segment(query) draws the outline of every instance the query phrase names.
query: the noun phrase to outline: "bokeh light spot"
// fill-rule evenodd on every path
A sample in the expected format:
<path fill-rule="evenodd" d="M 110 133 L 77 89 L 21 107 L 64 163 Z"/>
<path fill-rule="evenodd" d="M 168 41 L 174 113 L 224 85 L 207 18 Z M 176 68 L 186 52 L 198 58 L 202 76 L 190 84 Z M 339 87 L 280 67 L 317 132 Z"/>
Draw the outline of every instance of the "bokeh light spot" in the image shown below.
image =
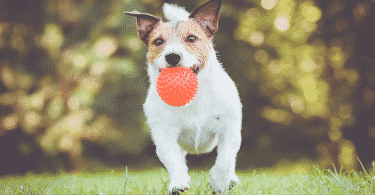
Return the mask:
<path fill-rule="evenodd" d="M 302 71 L 306 72 L 310 72 L 314 71 L 317 67 L 317 66 L 313 60 L 309 58 L 305 59 L 305 60 L 301 62 L 300 67 Z"/>
<path fill-rule="evenodd" d="M 15 80 L 13 72 L 8 65 L 8 63 L 4 63 L 0 64 L 2 65 L 0 72 L 1 70 L 1 80 L 6 87 L 12 89 L 15 83 Z"/>
<path fill-rule="evenodd" d="M 2 127 L 7 130 L 12 130 L 16 128 L 17 127 L 18 119 L 16 115 L 9 115 L 11 116 L 4 117 L 2 121 Z"/>
<path fill-rule="evenodd" d="M 73 63 L 74 65 L 79 68 L 84 68 L 87 62 L 87 61 L 86 57 L 80 54 L 76 54 L 75 56 L 74 54 Z"/>
<path fill-rule="evenodd" d="M 252 33 L 251 33 L 250 37 L 250 41 L 254 46 L 258 46 L 262 45 L 262 44 L 264 41 L 264 36 L 262 32 L 254 32 Z"/>
<path fill-rule="evenodd" d="M 274 0 L 262 0 L 261 3 L 261 5 L 264 9 L 269 10 L 273 9 L 275 7 L 276 3 L 276 1 Z"/>
<path fill-rule="evenodd" d="M 44 98 L 43 93 L 38 92 L 38 93 L 33 94 L 30 98 L 30 103 L 32 107 L 38 110 L 42 109 L 44 105 Z"/>
<path fill-rule="evenodd" d="M 345 169 L 349 169 L 349 170 L 354 168 L 356 162 L 355 155 L 355 146 L 351 141 L 347 140 L 345 140 L 341 146 L 341 148 L 340 153 L 338 158 L 340 163 Z"/>
<path fill-rule="evenodd" d="M 349 69 L 348 71 L 347 80 L 349 85 L 354 86 L 356 83 L 359 77 L 359 76 L 358 72 L 354 69 Z"/>
<path fill-rule="evenodd" d="M 330 129 L 328 133 L 328 135 L 331 141 L 335 142 L 336 141 L 342 138 L 342 136 L 343 136 L 341 131 L 337 130 L 334 130 Z"/>
<path fill-rule="evenodd" d="M 315 22 L 319 20 L 321 17 L 321 10 L 317 7 L 310 5 L 310 3 L 304 3 L 301 5 L 302 9 L 302 14 L 304 15 L 305 19 L 311 22 Z"/>
<path fill-rule="evenodd" d="M 287 18 L 283 17 L 279 17 L 275 20 L 274 24 L 277 30 L 281 31 L 282 32 L 283 32 L 289 29 L 289 20 Z"/>
<path fill-rule="evenodd" d="M 304 111 L 305 107 L 302 101 L 297 99 L 293 100 L 292 100 L 290 104 L 291 106 L 291 110 L 295 113 L 302 113 Z"/>
<path fill-rule="evenodd" d="M 113 54 L 117 49 L 118 47 L 117 43 L 115 39 L 111 37 L 102 37 L 95 43 L 94 48 L 95 54 L 100 58 L 106 58 Z"/>
<path fill-rule="evenodd" d="M 355 6 L 354 10 L 353 8 L 353 13 L 356 19 L 359 20 L 363 20 L 366 16 L 368 14 L 369 8 L 368 8 L 369 6 L 364 3 L 357 3 Z"/>
<path fill-rule="evenodd" d="M 29 111 L 31 112 L 26 113 L 24 117 L 24 126 L 23 130 L 29 134 L 30 134 L 34 133 L 35 127 L 37 127 L 40 123 L 42 119 L 42 116 L 37 113 L 33 111 Z"/>

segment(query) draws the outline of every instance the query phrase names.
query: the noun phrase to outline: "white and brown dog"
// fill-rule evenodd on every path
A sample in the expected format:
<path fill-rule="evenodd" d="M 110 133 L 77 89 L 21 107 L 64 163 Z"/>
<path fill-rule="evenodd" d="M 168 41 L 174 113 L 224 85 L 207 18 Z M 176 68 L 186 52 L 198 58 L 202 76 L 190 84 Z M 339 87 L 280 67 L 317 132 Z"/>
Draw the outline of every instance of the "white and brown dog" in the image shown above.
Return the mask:
<path fill-rule="evenodd" d="M 143 107 L 155 146 L 157 155 L 168 171 L 170 180 L 169 193 L 183 191 L 189 188 L 190 178 L 185 158 L 186 154 L 198 154 L 210 152 L 217 146 L 218 155 L 215 164 L 210 171 L 210 186 L 217 192 L 223 192 L 233 184 L 240 182 L 235 172 L 236 156 L 241 144 L 242 107 L 236 86 L 217 59 L 212 40 L 217 29 L 221 4 L 221 0 L 212 0 L 202 5 L 190 14 L 183 8 L 168 4 L 164 4 L 163 10 L 166 18 L 172 22 L 164 22 L 158 17 L 136 12 L 128 12 L 127 15 L 135 16 L 139 36 L 148 48 L 147 58 L 148 62 L 148 73 L 150 84 L 147 97 Z M 162 69 L 172 67 L 190 67 L 196 75 L 198 80 L 198 91 L 195 98 L 187 105 L 179 107 L 173 107 L 163 102 L 157 93 L 156 86 L 157 77 Z"/>

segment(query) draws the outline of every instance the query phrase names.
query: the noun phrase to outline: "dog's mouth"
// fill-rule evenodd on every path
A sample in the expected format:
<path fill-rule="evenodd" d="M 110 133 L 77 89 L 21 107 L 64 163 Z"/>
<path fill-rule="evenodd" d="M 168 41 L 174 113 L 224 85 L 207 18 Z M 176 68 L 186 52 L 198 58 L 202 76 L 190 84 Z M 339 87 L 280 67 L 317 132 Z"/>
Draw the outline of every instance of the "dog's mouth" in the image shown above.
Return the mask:
<path fill-rule="evenodd" d="M 200 66 L 196 65 L 195 63 L 190 69 L 196 74 L 199 72 L 200 68 Z"/>
<path fill-rule="evenodd" d="M 190 69 L 197 75 L 200 70 L 201 65 L 194 64 L 191 68 L 190 66 L 189 69 Z M 165 68 L 158 68 L 159 73 Z M 177 65 L 179 66 L 175 66 L 178 67 L 184 67 L 180 65 Z M 166 68 L 170 68 L 172 67 L 168 67 Z"/>

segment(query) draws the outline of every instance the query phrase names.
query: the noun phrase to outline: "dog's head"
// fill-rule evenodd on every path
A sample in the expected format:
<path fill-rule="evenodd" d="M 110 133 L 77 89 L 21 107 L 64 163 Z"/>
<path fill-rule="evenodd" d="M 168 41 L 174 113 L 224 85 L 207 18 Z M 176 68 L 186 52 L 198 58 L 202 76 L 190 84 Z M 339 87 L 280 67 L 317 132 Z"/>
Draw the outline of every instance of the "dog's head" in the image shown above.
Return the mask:
<path fill-rule="evenodd" d="M 136 17 L 136 20 L 138 35 L 148 48 L 148 52 L 147 57 L 149 62 L 156 70 L 160 71 L 164 68 L 175 67 L 187 67 L 192 69 L 196 74 L 206 66 L 210 53 L 214 52 L 212 44 L 212 39 L 218 28 L 218 23 L 220 15 L 221 0 L 213 0 L 204 4 L 198 8 L 189 16 L 189 20 L 177 22 L 168 22 L 164 23 L 160 18 L 147 14 L 135 12 L 125 13 Z"/>

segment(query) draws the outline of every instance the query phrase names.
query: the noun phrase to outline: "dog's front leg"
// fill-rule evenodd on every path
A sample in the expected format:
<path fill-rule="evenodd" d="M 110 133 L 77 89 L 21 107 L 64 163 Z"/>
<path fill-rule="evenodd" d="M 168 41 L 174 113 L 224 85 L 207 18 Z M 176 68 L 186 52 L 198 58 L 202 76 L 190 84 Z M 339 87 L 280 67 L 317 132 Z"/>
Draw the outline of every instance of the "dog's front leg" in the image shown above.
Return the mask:
<path fill-rule="evenodd" d="M 183 191 L 190 188 L 188 183 L 189 183 L 191 178 L 188 174 L 188 168 L 186 164 L 186 159 L 185 159 L 187 152 L 183 151 L 181 147 L 177 142 L 179 131 L 179 129 L 174 127 L 168 126 L 161 126 L 152 128 L 152 134 L 153 138 L 156 148 L 156 152 L 159 159 L 165 166 L 169 174 L 170 184 L 168 190 L 170 194 L 178 190 Z"/>
<path fill-rule="evenodd" d="M 239 179 L 235 173 L 236 157 L 241 144 L 241 134 L 240 130 L 241 126 L 241 122 L 237 120 L 235 121 L 230 121 L 226 123 L 224 130 L 220 133 L 219 138 L 217 149 L 218 155 L 215 164 L 210 171 L 210 187 L 214 189 L 214 192 L 219 193 L 224 192 L 229 186 L 231 184 L 239 183 Z"/>

